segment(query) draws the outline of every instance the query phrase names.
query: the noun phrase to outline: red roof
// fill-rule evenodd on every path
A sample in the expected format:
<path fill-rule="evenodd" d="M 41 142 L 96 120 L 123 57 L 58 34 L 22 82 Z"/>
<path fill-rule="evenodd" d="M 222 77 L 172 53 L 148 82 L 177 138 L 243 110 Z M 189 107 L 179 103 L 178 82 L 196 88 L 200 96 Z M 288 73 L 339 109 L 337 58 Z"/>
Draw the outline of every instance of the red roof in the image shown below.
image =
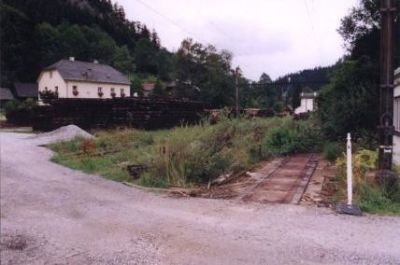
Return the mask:
<path fill-rule="evenodd" d="M 154 90 L 155 84 L 153 83 L 144 83 L 142 86 L 143 90 L 145 91 L 149 91 L 149 92 Z"/>

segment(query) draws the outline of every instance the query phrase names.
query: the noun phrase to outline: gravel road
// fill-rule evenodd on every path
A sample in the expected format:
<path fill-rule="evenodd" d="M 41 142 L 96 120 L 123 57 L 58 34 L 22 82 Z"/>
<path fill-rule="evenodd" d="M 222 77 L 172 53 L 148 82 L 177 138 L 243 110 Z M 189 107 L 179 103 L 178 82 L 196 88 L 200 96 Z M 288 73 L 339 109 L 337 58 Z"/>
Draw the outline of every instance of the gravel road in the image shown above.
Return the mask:
<path fill-rule="evenodd" d="M 1 133 L 1 264 L 216 264 L 220 265 L 251 264 L 400 264 L 400 218 L 372 216 L 356 217 L 338 215 L 327 209 L 288 205 L 266 205 L 219 200 L 193 199 L 177 199 L 143 192 L 96 176 L 84 174 L 49 162 L 52 152 L 45 148 L 36 146 L 23 134 Z"/>

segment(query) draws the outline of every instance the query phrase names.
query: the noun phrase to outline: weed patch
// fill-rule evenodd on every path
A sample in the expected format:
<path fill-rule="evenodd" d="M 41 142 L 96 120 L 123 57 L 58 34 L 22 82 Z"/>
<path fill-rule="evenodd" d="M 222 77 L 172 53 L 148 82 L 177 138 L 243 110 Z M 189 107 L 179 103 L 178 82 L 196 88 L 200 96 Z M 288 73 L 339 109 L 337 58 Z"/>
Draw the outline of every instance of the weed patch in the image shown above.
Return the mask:
<path fill-rule="evenodd" d="M 121 181 L 134 181 L 128 176 L 127 165 L 143 165 L 146 169 L 135 182 L 140 185 L 154 187 L 178 186 L 183 187 L 198 183 L 206 183 L 225 173 L 235 173 L 242 170 L 246 170 L 259 161 L 267 158 L 274 154 L 283 154 L 295 152 L 306 152 L 315 150 L 320 142 L 319 136 L 312 124 L 302 121 L 294 121 L 289 118 L 247 119 L 230 119 L 226 117 L 220 117 L 219 123 L 212 125 L 205 121 L 196 126 L 183 126 L 168 130 L 152 131 L 126 130 L 103 131 L 96 133 L 96 140 L 75 139 L 71 141 L 52 145 L 52 149 L 56 152 L 53 161 L 84 172 L 100 174 L 110 179 Z"/>
<path fill-rule="evenodd" d="M 354 196 L 358 204 L 363 211 L 370 213 L 400 215 L 400 181 L 398 178 L 386 183 L 382 183 L 378 184 L 374 175 L 369 175 L 368 172 L 375 171 L 377 167 L 378 155 L 377 151 L 365 150 L 366 149 L 356 152 L 353 156 L 353 174 Z M 344 156 L 338 158 L 336 162 L 337 172 L 337 177 L 336 181 L 337 185 L 337 192 L 335 196 L 336 200 L 341 200 L 345 198 L 346 182 L 346 161 Z"/>

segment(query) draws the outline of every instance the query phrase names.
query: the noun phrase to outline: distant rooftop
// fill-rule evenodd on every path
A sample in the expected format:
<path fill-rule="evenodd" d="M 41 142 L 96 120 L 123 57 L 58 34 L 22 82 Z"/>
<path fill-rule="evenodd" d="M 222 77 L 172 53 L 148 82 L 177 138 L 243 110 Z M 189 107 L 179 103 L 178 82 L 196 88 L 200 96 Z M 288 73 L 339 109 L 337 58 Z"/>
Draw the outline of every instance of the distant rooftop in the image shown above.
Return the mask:
<path fill-rule="evenodd" d="M 38 85 L 35 83 L 14 83 L 15 93 L 16 93 L 16 97 L 21 98 L 37 98 L 38 96 Z"/>
<path fill-rule="evenodd" d="M 301 98 L 307 98 L 312 99 L 317 97 L 318 93 L 316 92 L 308 92 L 304 93 L 305 92 L 301 93 Z"/>
<path fill-rule="evenodd" d="M 14 97 L 10 89 L 8 88 L 0 87 L 0 100 L 10 100 L 14 99 Z"/>
<path fill-rule="evenodd" d="M 73 81 L 94 82 L 107 83 L 129 85 L 130 83 L 128 78 L 123 74 L 112 67 L 108 65 L 100 64 L 96 62 L 91 63 L 91 62 L 76 61 L 74 58 L 70 58 L 70 60 L 61 60 L 56 63 L 45 68 L 44 70 L 58 70 L 64 80 Z"/>

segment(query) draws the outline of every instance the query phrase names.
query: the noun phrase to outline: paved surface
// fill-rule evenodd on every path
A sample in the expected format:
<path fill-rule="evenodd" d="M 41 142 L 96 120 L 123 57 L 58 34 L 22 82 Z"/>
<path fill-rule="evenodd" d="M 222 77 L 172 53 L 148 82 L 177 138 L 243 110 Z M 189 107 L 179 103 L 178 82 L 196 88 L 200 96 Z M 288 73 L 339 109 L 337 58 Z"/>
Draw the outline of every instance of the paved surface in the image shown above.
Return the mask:
<path fill-rule="evenodd" d="M 190 199 L 173 199 L 146 193 L 97 177 L 71 170 L 49 162 L 51 152 L 44 148 L 32 146 L 22 135 L 1 133 L 1 264 L 230 264 L 400 264 L 400 218 L 369 216 L 359 218 L 337 215 L 327 209 L 278 204 L 274 205 L 248 204 L 222 200 Z"/>

